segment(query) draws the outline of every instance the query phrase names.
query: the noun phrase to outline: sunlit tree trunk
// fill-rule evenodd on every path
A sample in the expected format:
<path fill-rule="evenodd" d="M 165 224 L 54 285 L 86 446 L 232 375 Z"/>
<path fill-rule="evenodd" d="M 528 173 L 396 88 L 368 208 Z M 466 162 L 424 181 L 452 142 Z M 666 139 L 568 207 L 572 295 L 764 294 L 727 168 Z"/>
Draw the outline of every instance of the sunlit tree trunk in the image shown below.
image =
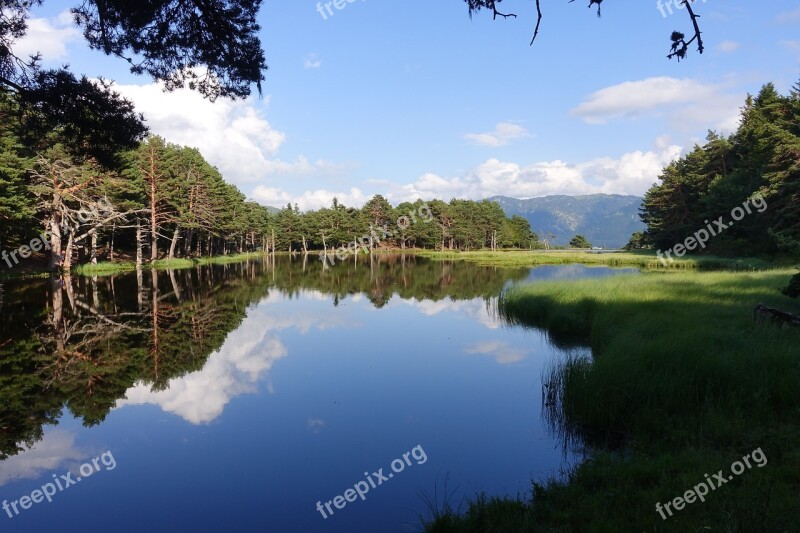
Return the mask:
<path fill-rule="evenodd" d="M 49 221 L 50 237 L 50 247 L 49 270 L 54 271 L 61 267 L 62 259 L 62 247 L 61 220 L 58 208 L 54 209 Z M 61 199 L 59 195 L 55 193 L 53 200 L 55 206 L 60 205 Z"/>
<path fill-rule="evenodd" d="M 169 269 L 168 272 L 173 290 L 176 298 L 179 303 L 182 302 L 182 299 L 179 285 L 178 285 L 175 272 L 173 269 Z"/>
<path fill-rule="evenodd" d="M 178 240 L 180 232 L 180 226 L 176 225 L 171 242 L 169 252 L 169 260 L 174 259 Z"/>
<path fill-rule="evenodd" d="M 141 271 L 143 260 L 143 241 L 141 221 L 137 217 L 136 230 L 136 269 Z"/>
<path fill-rule="evenodd" d="M 151 247 L 151 262 L 155 262 L 158 257 L 157 239 L 158 235 L 157 218 L 157 200 L 156 191 L 157 187 L 156 162 L 156 157 L 155 148 L 151 146 L 149 154 L 150 171 L 148 176 L 149 186 L 150 215 Z"/>
<path fill-rule="evenodd" d="M 159 371 L 159 352 L 160 348 L 159 339 L 159 318 L 158 309 L 159 299 L 157 270 L 154 267 L 151 271 L 151 292 L 152 332 L 152 339 L 151 354 L 154 360 L 153 366 L 154 370 L 154 379 L 157 380 Z"/>
<path fill-rule="evenodd" d="M 91 235 L 90 247 L 91 245 L 90 252 L 90 263 L 94 265 L 98 264 L 97 253 L 97 242 L 98 238 L 96 232 Z"/>
<path fill-rule="evenodd" d="M 68 234 L 68 238 L 61 267 L 63 271 L 67 273 L 71 271 L 73 254 L 74 252 L 74 234 L 71 229 Z"/>
<path fill-rule="evenodd" d="M 109 261 L 113 262 L 114 258 L 115 233 L 116 226 L 115 224 L 112 228 L 111 235 L 109 242 Z"/>

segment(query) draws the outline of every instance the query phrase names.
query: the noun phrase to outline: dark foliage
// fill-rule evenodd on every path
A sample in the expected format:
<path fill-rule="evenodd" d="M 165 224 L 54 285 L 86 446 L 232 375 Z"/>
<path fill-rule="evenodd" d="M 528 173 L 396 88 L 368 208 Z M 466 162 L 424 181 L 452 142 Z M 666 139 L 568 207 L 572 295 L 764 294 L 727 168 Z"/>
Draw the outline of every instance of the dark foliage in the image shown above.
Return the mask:
<path fill-rule="evenodd" d="M 260 89 L 267 66 L 258 35 L 260 28 L 255 19 L 262 0 L 95 0 L 84 2 L 72 11 L 88 42 L 92 48 L 126 59 L 130 63 L 132 73 L 139 74 L 146 73 L 163 82 L 168 90 L 187 86 L 212 99 L 219 97 L 244 97 L 250 95 L 252 83 Z"/>
<path fill-rule="evenodd" d="M 267 67 L 258 34 L 260 29 L 255 19 L 262 0 L 85 0 L 71 11 L 91 47 L 129 61 L 133 73 L 150 75 L 170 90 L 187 87 L 213 100 L 218 97 L 247 97 L 254 83 L 260 89 Z M 30 9 L 42 4 L 42 0 L 0 0 L 0 91 L 15 95 L 20 106 L 19 122 L 20 130 L 30 145 L 53 134 L 61 136 L 60 141 L 73 155 L 92 158 L 106 166 L 118 166 L 117 152 L 135 147 L 148 131 L 131 103 L 112 90 L 109 83 L 76 76 L 65 67 L 57 70 L 42 70 L 39 55 L 21 59 L 13 53 L 12 44 L 26 34 Z"/>
<path fill-rule="evenodd" d="M 781 292 L 788 297 L 796 299 L 800 297 L 800 272 L 791 279 L 789 286 L 788 286 Z"/>

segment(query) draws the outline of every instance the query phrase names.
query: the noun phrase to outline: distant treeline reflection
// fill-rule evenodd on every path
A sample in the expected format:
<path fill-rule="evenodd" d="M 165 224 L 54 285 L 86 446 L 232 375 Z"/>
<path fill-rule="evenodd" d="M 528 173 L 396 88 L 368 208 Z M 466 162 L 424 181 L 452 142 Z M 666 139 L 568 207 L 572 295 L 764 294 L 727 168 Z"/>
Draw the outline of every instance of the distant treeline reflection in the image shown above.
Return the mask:
<path fill-rule="evenodd" d="M 278 257 L 221 265 L 199 266 L 183 270 L 147 271 L 107 277 L 56 277 L 46 280 L 8 282 L 0 288 L 0 460 L 16 454 L 42 439 L 45 425 L 56 424 L 66 408 L 87 426 L 99 425 L 131 386 L 141 382 L 157 390 L 165 390 L 173 379 L 202 369 L 209 356 L 221 347 L 229 333 L 241 325 L 249 307 L 275 291 L 291 299 L 306 290 L 315 290 L 331 296 L 334 306 L 352 295 L 363 294 L 377 308 L 383 307 L 395 294 L 404 299 L 452 300 L 494 299 L 508 281 L 525 278 L 528 269 L 505 270 L 462 262 L 438 262 L 407 255 L 376 255 L 329 267 L 312 257 Z"/>

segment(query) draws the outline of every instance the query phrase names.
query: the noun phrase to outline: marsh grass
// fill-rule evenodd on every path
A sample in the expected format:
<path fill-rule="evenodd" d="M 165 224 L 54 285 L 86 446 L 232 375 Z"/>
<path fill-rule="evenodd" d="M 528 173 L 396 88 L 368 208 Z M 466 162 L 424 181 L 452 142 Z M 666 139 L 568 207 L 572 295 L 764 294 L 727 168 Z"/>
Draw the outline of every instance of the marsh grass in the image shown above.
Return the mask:
<path fill-rule="evenodd" d="M 795 272 L 787 268 L 761 272 L 700 272 L 654 273 L 567 282 L 541 282 L 515 287 L 501 297 L 500 311 L 510 322 L 544 330 L 562 341 L 573 335 L 578 343 L 592 348 L 593 358 L 569 357 L 545 370 L 543 381 L 548 387 L 543 393 L 549 410 L 545 417 L 563 439 L 577 438 L 595 447 L 589 459 L 574 468 L 565 482 L 538 479 L 519 519 L 534 517 L 536 526 L 514 529 L 510 518 L 509 531 L 797 531 L 800 497 L 800 329 L 755 323 L 752 311 L 759 303 L 797 313 L 800 303 L 780 293 Z M 705 503 L 695 502 L 664 522 L 655 511 L 655 502 L 668 502 L 718 470 L 728 470 L 732 462 L 761 446 L 769 461 L 765 467 L 750 470 L 711 494 Z M 453 516 L 449 528 L 436 531 L 474 531 Z M 464 516 L 487 510 L 486 502 L 475 501 Z"/>
<path fill-rule="evenodd" d="M 533 250 L 535 251 L 507 251 L 443 252 L 423 251 L 418 254 L 436 260 L 464 260 L 477 263 L 482 266 L 515 267 L 530 267 L 544 265 L 582 264 L 589 266 L 632 267 L 649 270 L 664 271 L 698 270 L 707 271 L 734 270 L 760 270 L 771 268 L 771 263 L 759 258 L 727 258 L 712 256 L 691 256 L 663 264 L 652 251 L 617 252 L 556 251 Z"/>
<path fill-rule="evenodd" d="M 176 270 L 190 268 L 201 265 L 235 263 L 264 257 L 264 253 L 256 252 L 254 253 L 238 254 L 212 257 L 208 258 L 181 258 L 158 260 L 153 263 L 143 263 L 143 270 Z M 137 270 L 134 262 L 103 262 L 96 265 L 87 264 L 76 267 L 73 271 L 78 274 L 85 276 L 98 276 L 118 274 Z"/>

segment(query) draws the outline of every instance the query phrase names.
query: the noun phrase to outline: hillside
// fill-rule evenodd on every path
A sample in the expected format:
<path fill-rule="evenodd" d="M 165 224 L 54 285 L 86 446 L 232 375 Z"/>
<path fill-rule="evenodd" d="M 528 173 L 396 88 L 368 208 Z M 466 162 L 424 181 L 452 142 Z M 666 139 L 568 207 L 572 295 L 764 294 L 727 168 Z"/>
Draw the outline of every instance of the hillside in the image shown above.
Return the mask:
<path fill-rule="evenodd" d="M 518 215 L 528 220 L 533 230 L 541 237 L 547 234 L 556 235 L 551 243 L 555 245 L 567 245 L 570 239 L 577 234 L 582 234 L 595 246 L 601 246 L 605 248 L 620 248 L 627 244 L 632 233 L 645 230 L 645 226 L 638 217 L 643 198 L 634 196 L 596 194 L 581 196 L 567 196 L 563 195 L 526 199 L 520 199 L 498 196 L 488 199 L 499 203 L 508 216 Z"/>

